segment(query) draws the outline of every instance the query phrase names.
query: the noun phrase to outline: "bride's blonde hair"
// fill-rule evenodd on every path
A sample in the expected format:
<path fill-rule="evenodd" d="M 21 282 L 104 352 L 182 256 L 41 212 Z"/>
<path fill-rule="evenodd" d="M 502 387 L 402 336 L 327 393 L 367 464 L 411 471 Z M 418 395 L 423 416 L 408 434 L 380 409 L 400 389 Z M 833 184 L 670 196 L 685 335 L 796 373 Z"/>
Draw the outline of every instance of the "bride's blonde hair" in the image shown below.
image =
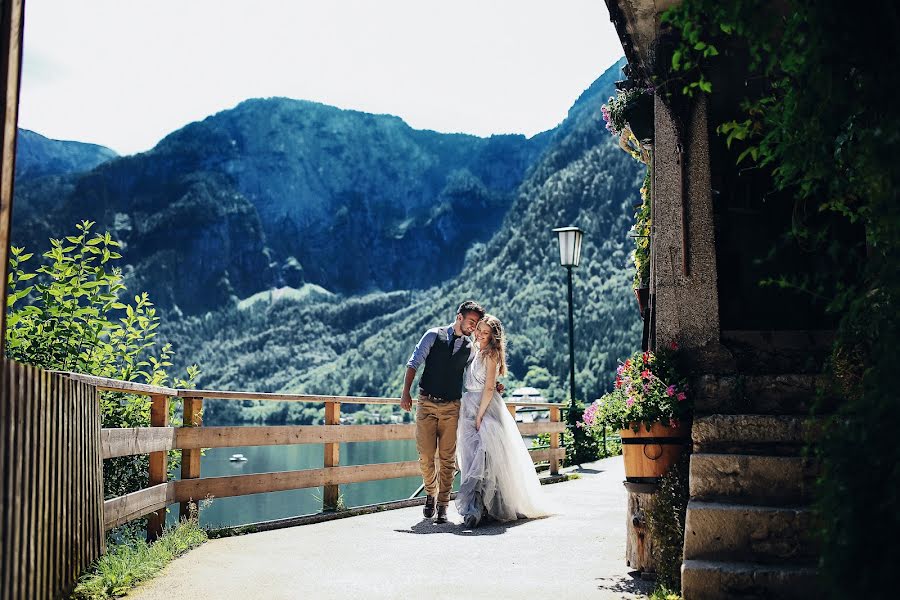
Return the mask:
<path fill-rule="evenodd" d="M 487 346 L 481 349 L 483 355 L 491 357 L 498 361 L 500 375 L 506 375 L 507 371 L 506 366 L 506 340 L 504 330 L 501 321 L 492 315 L 486 314 L 477 326 L 485 325 L 492 331 Z"/>

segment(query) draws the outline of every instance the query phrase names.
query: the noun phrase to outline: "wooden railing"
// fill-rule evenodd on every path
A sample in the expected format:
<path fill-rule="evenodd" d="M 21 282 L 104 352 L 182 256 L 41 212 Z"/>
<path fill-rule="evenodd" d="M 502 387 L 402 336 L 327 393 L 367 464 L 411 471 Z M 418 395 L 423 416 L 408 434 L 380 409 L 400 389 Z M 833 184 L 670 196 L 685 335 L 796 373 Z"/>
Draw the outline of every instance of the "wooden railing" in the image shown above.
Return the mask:
<path fill-rule="evenodd" d="M 400 404 L 400 399 L 175 389 L 112 380 L 77 374 L 67 374 L 74 380 L 90 384 L 101 390 L 147 395 L 151 398 L 151 427 L 101 430 L 102 458 L 142 454 L 150 455 L 150 487 L 104 502 L 104 523 L 107 530 L 150 513 L 147 533 L 152 539 L 162 531 L 167 505 L 179 503 L 181 516 L 188 515 L 190 503 L 210 497 L 217 498 L 307 488 L 323 487 L 323 510 L 337 505 L 340 485 L 370 481 L 420 476 L 418 460 L 340 467 L 340 444 L 345 442 L 415 440 L 415 424 L 340 425 L 340 404 Z M 323 444 L 324 468 L 203 478 L 200 471 L 200 453 L 202 448 L 275 445 Z M 324 425 L 278 426 L 202 426 L 202 402 L 207 399 L 282 401 L 325 404 Z M 518 405 L 546 409 L 550 415 L 550 421 L 517 424 L 522 435 L 550 434 L 550 447 L 530 450 L 534 462 L 549 462 L 551 474 L 557 474 L 565 449 L 560 446 L 560 434 L 566 428 L 560 419 L 562 405 L 543 402 L 506 402 L 512 415 Z M 181 480 L 166 482 L 166 456 L 170 450 L 181 450 Z M 184 401 L 184 427 L 172 427 L 167 423 L 168 403 L 177 400 Z"/>

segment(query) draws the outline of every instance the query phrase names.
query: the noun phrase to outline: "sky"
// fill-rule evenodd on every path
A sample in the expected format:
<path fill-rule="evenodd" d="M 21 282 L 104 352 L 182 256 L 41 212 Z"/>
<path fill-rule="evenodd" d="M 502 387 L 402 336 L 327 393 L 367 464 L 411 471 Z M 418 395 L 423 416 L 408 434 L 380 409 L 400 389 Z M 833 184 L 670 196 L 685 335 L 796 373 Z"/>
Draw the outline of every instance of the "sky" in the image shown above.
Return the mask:
<path fill-rule="evenodd" d="M 530 136 L 558 125 L 581 92 L 623 54 L 603 0 L 460 0 L 440 2 L 429 0 L 241 0 L 28 0 L 26 7 L 19 126 L 52 138 L 101 144 L 125 155 L 148 150 L 167 134 L 249 98 L 280 96 L 311 100 L 344 108 L 399 116 L 414 128 L 488 136 L 497 133 L 520 133 Z"/>

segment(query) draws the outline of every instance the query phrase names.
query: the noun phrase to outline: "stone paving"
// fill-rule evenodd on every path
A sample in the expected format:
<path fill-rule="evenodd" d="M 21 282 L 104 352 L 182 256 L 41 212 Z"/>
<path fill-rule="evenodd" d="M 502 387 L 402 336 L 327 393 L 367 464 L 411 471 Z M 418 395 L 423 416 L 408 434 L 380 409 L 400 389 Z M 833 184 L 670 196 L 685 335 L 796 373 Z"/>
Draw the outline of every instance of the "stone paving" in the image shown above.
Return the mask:
<path fill-rule="evenodd" d="M 422 517 L 421 507 L 406 508 L 230 538 L 212 540 L 171 563 L 158 577 L 128 595 L 143 600 L 194 600 L 200 598 L 240 600 L 308 598 L 327 599 L 459 598 L 598 599 L 645 598 L 654 585 L 631 576 L 624 560 L 626 494 L 622 484 L 624 474 L 621 457 L 613 457 L 575 469 L 581 478 L 541 487 L 558 513 L 545 519 L 486 525 L 475 530 L 466 530 L 451 505 L 450 524 L 436 525 Z"/>

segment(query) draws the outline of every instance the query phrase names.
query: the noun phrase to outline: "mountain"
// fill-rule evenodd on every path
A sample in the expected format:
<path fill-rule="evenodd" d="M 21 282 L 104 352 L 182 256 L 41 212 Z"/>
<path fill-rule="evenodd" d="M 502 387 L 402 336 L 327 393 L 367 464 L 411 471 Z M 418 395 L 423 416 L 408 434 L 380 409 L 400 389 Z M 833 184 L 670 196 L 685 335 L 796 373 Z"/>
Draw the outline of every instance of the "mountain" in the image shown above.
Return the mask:
<path fill-rule="evenodd" d="M 74 141 L 65 141 L 49 139 L 35 132 L 25 129 L 18 129 L 16 153 L 16 169 L 15 176 L 17 184 L 45 176 L 62 175 L 87 171 L 118 156 L 113 150 L 102 146 Z"/>
<path fill-rule="evenodd" d="M 306 101 L 272 98 L 250 100 L 172 133 L 147 153 L 113 159 L 85 172 L 24 182 L 16 189 L 15 244 L 37 248 L 84 218 L 97 221 L 97 230 L 110 230 L 123 244 L 129 266 L 125 271 L 129 288 L 147 290 L 161 307 L 197 315 L 271 288 L 312 284 L 337 293 L 351 294 L 435 286 L 460 272 L 467 249 L 495 234 L 526 173 L 545 148 L 550 136 L 501 135 L 488 138 L 414 130 L 397 117 L 349 111 Z"/>
<path fill-rule="evenodd" d="M 204 371 L 198 383 L 204 388 L 379 396 L 399 394 L 405 361 L 422 333 L 430 326 L 451 322 L 457 304 L 467 298 L 477 299 L 506 324 L 509 341 L 509 385 L 528 384 L 543 389 L 549 398 L 560 400 L 567 396 L 568 342 L 565 272 L 559 265 L 557 240 L 551 228 L 575 223 L 585 231 L 581 265 L 575 271 L 575 326 L 577 378 L 580 398 L 594 399 L 607 388 L 618 358 L 630 354 L 640 343 L 641 324 L 631 289 L 633 269 L 629 257 L 634 244 L 627 237 L 645 168 L 620 150 L 605 129 L 599 108 L 614 92 L 613 82 L 620 77 L 624 59 L 611 67 L 575 102 L 566 120 L 550 134 L 544 153 L 515 192 L 515 199 L 494 235 L 486 242 L 471 246 L 457 275 L 431 288 L 348 296 L 306 286 L 263 293 L 246 302 L 204 315 L 167 322 L 163 333 L 176 347 L 179 366 L 198 361 Z M 208 422 L 310 422 L 316 411 L 301 404 L 210 402 L 204 413 Z"/>

